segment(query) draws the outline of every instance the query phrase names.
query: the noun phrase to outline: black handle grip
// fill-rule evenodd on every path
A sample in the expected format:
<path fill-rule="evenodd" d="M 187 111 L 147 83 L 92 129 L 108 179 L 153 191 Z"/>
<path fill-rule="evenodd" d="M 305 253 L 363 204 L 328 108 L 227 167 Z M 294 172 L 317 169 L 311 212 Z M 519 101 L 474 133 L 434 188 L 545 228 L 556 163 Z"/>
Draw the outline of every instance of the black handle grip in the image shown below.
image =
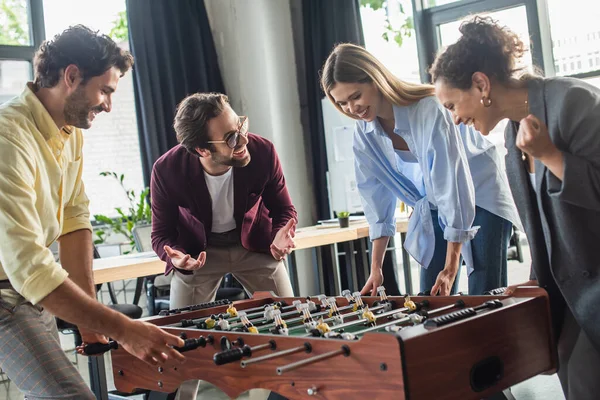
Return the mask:
<path fill-rule="evenodd" d="M 462 310 L 451 313 L 430 319 L 426 320 L 424 324 L 425 327 L 439 327 L 463 319 L 470 317 L 476 314 L 476 311 L 472 308 L 467 308 Z"/>
<path fill-rule="evenodd" d="M 196 349 L 199 347 L 205 347 L 207 343 L 208 342 L 206 338 L 202 336 L 198 337 L 200 338 L 195 338 L 185 339 L 185 343 L 184 346 L 180 347 L 172 347 L 176 350 L 181 353 L 192 350 Z"/>
<path fill-rule="evenodd" d="M 110 341 L 106 344 L 100 343 L 92 343 L 85 345 L 83 350 L 85 355 L 95 355 L 104 353 L 113 349 L 118 349 L 118 343 L 115 341 Z"/>
<path fill-rule="evenodd" d="M 217 353 L 213 355 L 213 360 L 216 365 L 222 365 L 241 360 L 243 357 L 247 357 L 251 356 L 252 352 L 250 346 L 246 345 L 241 348 L 234 348 Z"/>

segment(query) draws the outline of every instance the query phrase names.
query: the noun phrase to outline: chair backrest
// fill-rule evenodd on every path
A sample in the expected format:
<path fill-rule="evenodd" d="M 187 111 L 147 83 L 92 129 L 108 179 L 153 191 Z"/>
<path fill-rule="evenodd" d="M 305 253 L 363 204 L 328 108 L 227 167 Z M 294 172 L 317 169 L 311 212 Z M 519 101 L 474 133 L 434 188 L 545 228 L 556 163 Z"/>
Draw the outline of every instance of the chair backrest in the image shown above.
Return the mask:
<path fill-rule="evenodd" d="M 152 251 L 151 236 L 151 224 L 144 224 L 142 225 L 137 225 L 133 228 L 132 233 L 134 237 L 136 248 L 139 252 L 143 252 Z"/>

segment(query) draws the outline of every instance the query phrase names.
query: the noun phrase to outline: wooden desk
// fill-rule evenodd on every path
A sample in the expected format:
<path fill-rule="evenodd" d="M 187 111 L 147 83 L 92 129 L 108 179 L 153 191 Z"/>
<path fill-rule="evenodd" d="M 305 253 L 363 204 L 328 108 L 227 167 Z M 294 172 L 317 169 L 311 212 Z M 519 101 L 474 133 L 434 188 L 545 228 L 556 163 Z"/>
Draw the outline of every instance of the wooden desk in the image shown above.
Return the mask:
<path fill-rule="evenodd" d="M 366 221 L 352 224 L 347 228 L 314 226 L 298 228 L 295 236 L 296 250 L 313 249 L 314 262 L 315 268 L 314 273 L 317 278 L 317 286 L 320 293 L 325 293 L 325 284 L 323 263 L 321 254 L 317 249 L 323 246 L 331 246 L 331 258 L 334 264 L 333 273 L 333 284 L 335 295 L 340 295 L 340 269 L 335 256 L 334 244 L 342 243 L 346 254 L 354 254 L 354 241 L 369 237 L 369 227 Z M 298 274 L 294 251 L 288 258 L 288 266 L 294 293 L 299 293 Z M 412 294 L 412 281 L 410 273 L 410 258 L 407 252 L 402 248 L 404 276 L 406 284 L 406 293 Z M 358 290 L 357 284 L 358 280 L 356 262 L 354 256 L 348 256 L 346 264 L 346 271 L 355 287 L 350 289 Z M 357 253 L 362 257 L 363 275 L 366 279 L 370 273 L 370 266 L 366 252 L 366 247 L 361 240 Z M 396 217 L 396 230 L 401 234 L 402 244 L 405 239 L 408 226 L 408 218 Z"/>
<path fill-rule="evenodd" d="M 93 262 L 94 282 L 97 284 L 121 280 L 132 279 L 164 273 L 165 269 L 165 263 L 156 256 L 154 252 L 146 252 L 142 253 L 136 253 L 128 255 L 95 259 Z"/>
<path fill-rule="evenodd" d="M 94 280 L 96 284 L 121 280 L 131 279 L 164 273 L 165 263 L 158 258 L 154 252 L 146 252 L 107 258 L 95 259 L 93 264 L 94 274 Z M 296 250 L 309 249 L 346 242 L 350 243 L 356 240 L 368 237 L 369 231 L 367 222 L 353 224 L 347 228 L 332 227 L 326 228 L 315 226 L 305 227 L 297 229 L 295 240 L 296 244 Z M 295 293 L 298 294 L 298 273 L 295 263 L 293 252 L 289 263 L 292 285 Z M 397 231 L 403 235 L 403 239 L 408 226 L 408 219 L 397 219 Z M 405 256 L 405 277 L 410 283 L 410 260 Z M 322 271 L 319 271 L 321 265 L 316 265 L 320 280 L 319 286 L 322 287 Z"/>

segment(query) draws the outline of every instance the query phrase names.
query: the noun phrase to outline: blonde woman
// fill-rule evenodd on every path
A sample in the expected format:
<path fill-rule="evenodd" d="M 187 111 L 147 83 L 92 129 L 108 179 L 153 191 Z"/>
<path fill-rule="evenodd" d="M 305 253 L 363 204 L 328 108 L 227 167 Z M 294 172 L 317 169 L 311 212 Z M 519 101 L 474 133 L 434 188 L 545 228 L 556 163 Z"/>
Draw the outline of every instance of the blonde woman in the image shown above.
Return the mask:
<path fill-rule="evenodd" d="M 398 198 L 414 209 L 409 225 L 405 247 L 421 266 L 420 290 L 442 295 L 456 293 L 459 267 L 464 257 L 469 277 L 469 294 L 476 295 L 507 284 L 507 250 L 513 224 L 520 224 L 505 176 L 501 172 L 499 155 L 494 145 L 469 126 L 455 126 L 448 111 L 435 100 L 433 86 L 406 83 L 396 77 L 364 48 L 350 44 L 340 44 L 332 51 L 323 68 L 321 82 L 323 90 L 339 111 L 356 120 L 354 140 L 355 173 L 373 243 L 371 274 L 362 292 L 375 294 L 375 290 L 383 281 L 381 268 L 389 237 L 395 234 L 394 214 Z"/>

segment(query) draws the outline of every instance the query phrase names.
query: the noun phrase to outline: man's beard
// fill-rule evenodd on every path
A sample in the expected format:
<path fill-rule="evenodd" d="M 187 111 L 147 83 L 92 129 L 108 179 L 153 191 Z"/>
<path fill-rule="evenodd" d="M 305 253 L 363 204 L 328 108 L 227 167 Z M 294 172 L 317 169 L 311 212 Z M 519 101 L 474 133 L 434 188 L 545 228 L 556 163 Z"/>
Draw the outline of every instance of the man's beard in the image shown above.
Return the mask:
<path fill-rule="evenodd" d="M 225 156 L 215 152 L 211 152 L 211 158 L 213 162 L 217 164 L 235 167 L 244 167 L 248 165 L 251 159 L 250 153 L 247 150 L 247 156 L 243 159 L 236 159 L 232 157 Z"/>
<path fill-rule="evenodd" d="M 101 106 L 92 107 L 86 96 L 83 86 L 79 86 L 74 93 L 71 94 L 66 100 L 64 111 L 64 116 L 66 124 L 83 129 L 89 129 L 91 126 L 89 115 L 91 111 L 95 111 L 98 113 L 103 111 L 103 107 Z"/>

